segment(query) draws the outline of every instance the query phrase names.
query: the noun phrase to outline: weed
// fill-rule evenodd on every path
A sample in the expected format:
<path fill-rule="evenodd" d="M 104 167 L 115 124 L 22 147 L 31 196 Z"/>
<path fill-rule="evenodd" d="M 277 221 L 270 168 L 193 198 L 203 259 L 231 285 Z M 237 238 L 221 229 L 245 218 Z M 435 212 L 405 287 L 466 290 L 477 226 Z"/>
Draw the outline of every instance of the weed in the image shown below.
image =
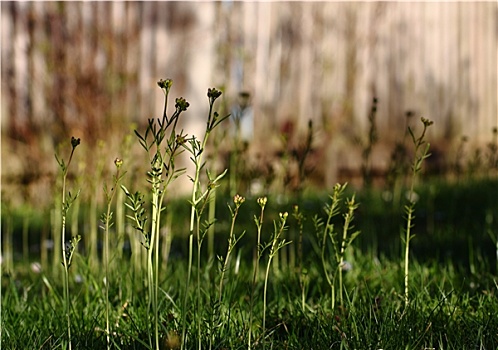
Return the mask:
<path fill-rule="evenodd" d="M 270 241 L 263 247 L 263 251 L 268 248 L 270 249 L 266 268 L 264 284 L 263 299 L 263 324 L 262 333 L 261 337 L 263 341 L 263 349 L 265 348 L 266 326 L 266 318 L 267 296 L 267 291 L 269 276 L 270 267 L 273 259 L 276 255 L 280 249 L 287 245 L 291 243 L 291 242 L 284 239 L 280 239 L 283 233 L 286 228 L 286 224 L 288 213 L 284 212 L 285 213 L 279 213 L 279 222 L 274 221 L 274 226 L 273 235 Z"/>
<path fill-rule="evenodd" d="M 259 273 L 259 264 L 262 254 L 263 248 L 261 244 L 261 234 L 263 223 L 265 207 L 267 202 L 267 197 L 261 197 L 256 200 L 260 208 L 260 213 L 259 217 L 254 216 L 254 221 L 256 225 L 257 229 L 256 255 L 253 261 L 253 275 L 251 287 L 249 314 L 248 339 L 248 349 L 251 349 L 253 322 L 254 295 L 256 287 L 257 282 L 258 282 L 257 278 Z"/>
<path fill-rule="evenodd" d="M 186 304 L 190 283 L 193 255 L 193 248 L 194 230 L 196 227 L 197 249 L 197 302 L 199 307 L 200 299 L 200 263 L 202 242 L 207 231 L 214 221 L 206 224 L 202 234 L 200 224 L 203 212 L 210 199 L 211 192 L 218 186 L 219 182 L 225 175 L 227 170 L 213 178 L 208 170 L 207 172 L 208 182 L 206 188 L 202 191 L 201 186 L 200 176 L 205 164 L 203 161 L 203 157 L 209 136 L 218 125 L 230 116 L 221 117 L 217 112 L 213 111 L 215 101 L 221 96 L 222 92 L 214 88 L 209 88 L 207 94 L 209 102 L 209 110 L 205 133 L 201 142 L 194 136 L 189 139 L 188 142 L 182 142 L 182 146 L 192 155 L 191 159 L 195 166 L 194 178 L 189 177 L 193 183 L 191 202 L 190 230 L 189 237 L 189 256 L 187 277 L 186 284 L 186 292 L 183 305 L 182 338 L 182 349 L 184 348 L 186 337 L 186 321 L 185 317 L 186 311 Z M 198 312 L 198 348 L 201 349 L 200 330 L 200 315 Z M 195 218 L 198 223 L 194 226 Z"/>
<path fill-rule="evenodd" d="M 407 306 L 409 302 L 409 254 L 410 242 L 413 237 L 410 230 L 413 228 L 414 210 L 417 199 L 414 189 L 416 178 L 422 168 L 423 161 L 430 156 L 429 149 L 431 144 L 427 143 L 423 149 L 422 147 L 425 143 L 425 135 L 428 127 L 434 123 L 426 118 L 421 118 L 421 122 L 423 123 L 423 129 L 420 136 L 416 137 L 412 129 L 408 126 L 408 131 L 412 139 L 415 148 L 414 153 L 414 157 L 411 169 L 412 169 L 412 173 L 410 181 L 410 187 L 407 198 L 408 203 L 404 207 L 406 224 L 404 237 L 402 237 L 405 246 L 404 265 L 404 293 L 405 305 Z"/>
<path fill-rule="evenodd" d="M 325 211 L 327 215 L 327 219 L 325 223 L 319 218 L 316 215 L 313 220 L 320 248 L 320 257 L 324 274 L 331 291 L 331 309 L 334 310 L 335 306 L 335 281 L 337 274 L 339 279 L 339 301 L 341 306 L 343 306 L 343 301 L 342 292 L 343 288 L 342 279 L 342 273 L 344 266 L 344 257 L 347 249 L 358 235 L 361 231 L 356 231 L 351 234 L 349 232 L 352 228 L 351 223 L 354 217 L 354 212 L 358 207 L 354 195 L 350 199 L 346 199 L 347 212 L 343 215 L 344 219 L 342 239 L 337 238 L 338 234 L 333 223 L 333 218 L 341 213 L 340 203 L 344 192 L 347 186 L 347 183 L 343 185 L 336 184 L 330 197 L 331 203 L 325 205 Z M 329 264 L 326 255 L 328 244 L 328 240 L 330 240 L 333 252 L 333 256 L 332 265 Z"/>
<path fill-rule="evenodd" d="M 123 160 L 116 158 L 114 162 L 116 169 L 116 173 L 113 177 L 113 185 L 109 190 L 105 184 L 104 187 L 104 192 L 107 205 L 106 212 L 102 214 L 101 218 L 102 224 L 102 228 L 104 232 L 104 252 L 103 256 L 105 276 L 104 278 L 105 284 L 105 303 L 106 309 L 105 313 L 106 317 L 106 330 L 107 348 L 110 349 L 110 334 L 109 311 L 109 287 L 110 283 L 109 268 L 109 231 L 113 223 L 112 219 L 113 213 L 111 210 L 112 202 L 118 185 L 125 173 L 120 174 L 120 169 L 123 164 Z"/>
<path fill-rule="evenodd" d="M 300 210 L 298 205 L 294 206 L 293 216 L 297 223 L 298 231 L 298 244 L 297 248 L 298 252 L 298 269 L 299 283 L 301 291 L 301 307 L 303 312 L 305 311 L 306 301 L 306 292 L 307 284 L 309 281 L 307 277 L 307 272 L 303 266 L 303 237 L 304 223 L 305 217 Z"/>
<path fill-rule="evenodd" d="M 240 205 L 245 202 L 245 198 L 237 194 L 235 195 L 233 200 L 235 205 L 233 209 L 228 205 L 231 215 L 231 224 L 228 242 L 228 247 L 226 256 L 224 258 L 220 256 L 218 258 L 222 266 L 220 270 L 221 275 L 220 279 L 219 288 L 219 300 L 221 303 L 223 292 L 223 286 L 225 278 L 225 274 L 228 269 L 228 265 L 230 260 L 230 257 L 237 243 L 242 237 L 245 233 L 245 231 L 240 235 L 236 238 L 234 232 L 236 219 L 239 212 Z"/>
<path fill-rule="evenodd" d="M 77 244 L 81 239 L 81 237 L 77 236 L 66 242 L 66 221 L 68 210 L 80 194 L 79 189 L 75 196 L 69 192 L 66 200 L 66 183 L 68 171 L 75 149 L 80 143 L 80 139 L 72 137 L 71 142 L 72 149 L 66 165 L 65 160 L 56 156 L 56 158 L 61 170 L 62 178 L 62 198 L 61 202 L 62 206 L 61 215 L 62 221 L 61 230 L 62 259 L 62 263 L 64 270 L 64 303 L 67 322 L 68 346 L 70 350 L 72 349 L 71 334 L 71 327 L 69 291 L 69 268 L 71 264 L 74 252 L 76 250 Z"/>
<path fill-rule="evenodd" d="M 135 130 L 136 135 L 142 148 L 146 151 L 149 160 L 150 168 L 147 180 L 151 186 L 151 202 L 152 210 L 150 231 L 145 226 L 147 220 L 143 197 L 139 191 L 132 195 L 126 187 L 122 187 L 130 203 L 126 205 L 133 211 L 134 215 L 129 217 L 135 222 L 135 227 L 144 237 L 143 245 L 147 250 L 147 287 L 149 291 L 149 303 L 152 307 L 154 318 L 154 340 L 155 348 L 159 350 L 159 316 L 158 312 L 159 274 L 159 235 L 161 216 L 164 209 L 163 204 L 168 185 L 184 173 L 186 169 L 175 169 L 175 157 L 182 152 L 186 136 L 181 132 L 176 135 L 176 128 L 180 115 L 189 108 L 189 103 L 183 98 L 177 98 L 173 115 L 169 118 L 166 113 L 169 92 L 172 85 L 172 79 L 161 80 L 157 83 L 165 95 L 164 111 L 162 118 L 148 120 L 148 125 L 143 135 Z M 152 348 L 152 341 L 149 333 L 149 343 Z M 169 130 L 169 136 L 165 135 Z M 166 270 L 166 261 L 164 266 Z"/>

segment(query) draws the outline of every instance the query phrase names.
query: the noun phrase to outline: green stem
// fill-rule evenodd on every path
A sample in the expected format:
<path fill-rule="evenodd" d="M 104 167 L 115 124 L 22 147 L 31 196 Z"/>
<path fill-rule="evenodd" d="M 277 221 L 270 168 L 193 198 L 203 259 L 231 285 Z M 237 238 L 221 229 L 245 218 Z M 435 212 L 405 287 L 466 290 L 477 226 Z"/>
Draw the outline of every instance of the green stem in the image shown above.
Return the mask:
<path fill-rule="evenodd" d="M 208 213 L 208 219 L 210 223 L 212 223 L 208 230 L 208 254 L 209 259 L 212 259 L 215 255 L 214 250 L 214 246 L 215 224 L 216 202 L 216 188 L 213 188 L 211 198 L 209 202 Z"/>
<path fill-rule="evenodd" d="M 228 269 L 228 265 L 233 245 L 234 228 L 236 219 L 238 214 L 238 207 L 236 206 L 232 219 L 229 237 L 227 254 L 224 261 L 223 268 L 222 268 L 220 281 L 219 288 L 219 301 L 221 302 L 222 298 L 222 294 L 225 271 Z"/>
<path fill-rule="evenodd" d="M 151 267 L 149 277 L 150 284 L 149 287 L 154 319 L 154 328 L 155 348 L 159 350 L 158 315 L 158 285 L 159 261 L 158 257 L 159 236 L 160 212 L 159 193 L 160 175 L 157 176 L 159 177 L 152 180 L 157 182 L 153 183 L 152 212 L 152 227 L 150 248 L 148 252 L 148 261 Z"/>
<path fill-rule="evenodd" d="M 197 286 L 196 290 L 197 308 L 197 319 L 198 341 L 198 349 L 201 350 L 201 304 L 200 281 L 201 257 L 201 247 L 202 243 L 200 235 L 200 223 L 201 213 L 198 213 L 197 216 L 196 230 L 197 240 Z"/>
<path fill-rule="evenodd" d="M 266 315 L 267 295 L 267 289 L 269 273 L 272 259 L 272 255 L 270 255 L 266 269 L 264 286 L 263 297 L 263 332 L 262 337 L 263 345 L 263 349 L 265 349 L 265 345 L 266 321 Z"/>
<path fill-rule="evenodd" d="M 263 221 L 264 209 L 264 205 L 261 206 L 261 211 L 259 219 L 258 218 L 256 222 L 257 226 L 257 243 L 256 247 L 257 247 L 256 257 L 254 261 L 254 266 L 252 284 L 250 299 L 250 312 L 249 321 L 248 342 L 248 350 L 252 349 L 251 348 L 252 329 L 253 319 L 254 294 L 256 286 L 258 273 L 259 273 L 259 263 L 261 255 L 260 252 L 260 241 Z"/>
<path fill-rule="evenodd" d="M 106 331 L 107 349 L 110 349 L 110 336 L 109 313 L 109 221 L 111 209 L 111 203 L 109 200 L 107 207 L 106 219 L 105 226 L 105 237 L 104 254 L 105 276 L 105 292 L 106 298 L 105 296 L 106 306 Z"/>
<path fill-rule="evenodd" d="M 281 212 L 280 217 L 281 217 L 280 222 L 280 227 L 278 230 L 275 226 L 275 232 L 269 254 L 269 257 L 266 270 L 265 277 L 263 303 L 263 328 L 262 332 L 263 350 L 265 349 L 266 323 L 266 315 L 267 295 L 267 291 L 269 272 L 272 260 L 275 255 L 284 245 L 279 245 L 278 243 L 279 239 L 285 228 L 286 219 L 288 214 L 286 213 L 282 214 Z"/>
<path fill-rule="evenodd" d="M 66 192 L 66 183 L 68 168 L 70 164 L 75 150 L 75 146 L 73 146 L 68 162 L 66 166 L 62 166 L 63 173 L 62 194 L 62 217 L 61 240 L 62 254 L 63 258 L 64 274 L 64 299 L 66 314 L 67 321 L 68 341 L 68 346 L 69 350 L 72 350 L 71 333 L 70 307 L 69 298 L 69 291 L 68 260 L 66 256 L 66 247 L 65 243 L 66 237 L 66 218 L 67 212 L 65 192 Z"/>

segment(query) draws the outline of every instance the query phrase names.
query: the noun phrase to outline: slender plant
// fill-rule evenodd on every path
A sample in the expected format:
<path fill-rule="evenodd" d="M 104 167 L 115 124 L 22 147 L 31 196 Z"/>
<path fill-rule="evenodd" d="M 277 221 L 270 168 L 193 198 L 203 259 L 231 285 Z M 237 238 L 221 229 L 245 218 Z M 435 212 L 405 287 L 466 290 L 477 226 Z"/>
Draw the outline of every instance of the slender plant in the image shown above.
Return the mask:
<path fill-rule="evenodd" d="M 331 203 L 325 205 L 325 211 L 327 215 L 327 220 L 324 225 L 322 220 L 316 217 L 314 219 L 315 229 L 319 237 L 319 245 L 321 249 L 321 261 L 325 277 L 331 290 L 331 308 L 335 309 L 335 284 L 337 275 L 339 280 L 339 299 L 340 305 L 343 305 L 343 289 L 342 274 L 344 266 L 344 257 L 347 249 L 358 235 L 361 231 L 350 232 L 353 227 L 351 226 L 354 216 L 354 212 L 358 207 L 354 195 L 346 200 L 347 211 L 343 215 L 344 220 L 341 240 L 338 239 L 338 233 L 332 222 L 334 217 L 341 213 L 340 203 L 343 195 L 348 183 L 342 185 L 338 184 L 334 186 L 332 195 L 330 197 Z M 334 259 L 329 263 L 326 255 L 329 240 L 330 240 L 333 252 Z"/>
<path fill-rule="evenodd" d="M 279 213 L 279 222 L 274 221 L 274 228 L 273 235 L 270 241 L 266 246 L 270 249 L 266 268 L 264 284 L 263 297 L 263 318 L 262 333 L 263 349 L 265 349 L 266 323 L 267 292 L 268 283 L 271 264 L 273 259 L 276 255 L 280 249 L 291 243 L 291 242 L 284 239 L 280 239 L 283 233 L 286 228 L 286 222 L 288 215 L 287 211 L 283 213 Z"/>
<path fill-rule="evenodd" d="M 168 118 L 167 113 L 167 105 L 169 92 L 173 83 L 171 79 L 161 80 L 157 83 L 165 95 L 164 109 L 162 118 L 148 119 L 148 125 L 143 136 L 135 129 L 135 134 L 138 138 L 140 144 L 148 156 L 150 167 L 147 180 L 151 187 L 151 205 L 152 209 L 150 230 L 145 225 L 147 220 L 143 197 L 139 192 L 132 194 L 126 187 L 121 186 L 129 201 L 127 205 L 135 215 L 129 216 L 134 222 L 134 226 L 144 237 L 143 244 L 147 251 L 147 286 L 149 293 L 148 313 L 151 306 L 153 311 L 154 339 L 155 348 L 159 350 L 159 315 L 158 304 L 159 282 L 159 244 L 161 215 L 164 209 L 163 204 L 168 186 L 176 179 L 184 173 L 186 169 L 176 169 L 175 164 L 175 158 L 182 152 L 186 137 L 182 131 L 176 135 L 176 129 L 180 115 L 189 108 L 189 103 L 182 97 L 176 99 L 175 112 Z M 149 331 L 149 343 L 152 348 L 152 342 Z M 165 269 L 167 262 L 162 262 Z"/>
<path fill-rule="evenodd" d="M 193 257 L 193 251 L 194 233 L 197 239 L 197 260 L 198 264 L 197 275 L 197 302 L 200 303 L 200 259 L 202 242 L 207 230 L 212 224 L 212 222 L 207 222 L 206 229 L 201 236 L 200 224 L 202 215 L 206 206 L 209 201 L 212 190 L 218 186 L 219 180 L 225 176 L 227 169 L 216 177 L 212 177 L 209 171 L 207 171 L 208 182 L 205 189 L 201 189 L 201 174 L 205 164 L 203 160 L 209 136 L 218 125 L 230 116 L 220 117 L 218 112 L 214 111 L 214 103 L 223 93 L 215 88 L 209 88 L 207 94 L 209 102 L 209 109 L 205 132 L 201 142 L 194 136 L 182 143 L 183 147 L 192 155 L 191 159 L 195 167 L 194 177 L 190 177 L 193 184 L 191 200 L 190 201 L 191 209 L 189 243 L 189 249 L 188 266 L 185 295 L 183 302 L 182 325 L 182 350 L 186 345 L 186 311 L 190 285 Z M 198 319 L 198 348 L 201 349 L 200 328 L 200 319 Z M 200 316 L 198 307 L 198 318 Z"/>
<path fill-rule="evenodd" d="M 77 236 L 66 242 L 66 220 L 68 211 L 71 206 L 79 195 L 80 191 L 73 195 L 69 191 L 66 199 L 66 183 L 68 171 L 75 149 L 80 143 L 80 139 L 72 137 L 71 142 L 72 149 L 66 165 L 65 160 L 55 155 L 56 159 L 61 169 L 62 179 L 62 199 L 61 201 L 62 205 L 61 216 L 62 220 L 61 233 L 62 263 L 64 270 L 64 291 L 63 295 L 67 324 L 68 346 L 70 350 L 72 349 L 71 334 L 70 302 L 69 297 L 69 268 L 78 243 L 81 239 L 81 237 Z"/>
<path fill-rule="evenodd" d="M 113 177 L 113 186 L 109 189 L 104 183 L 104 193 L 107 206 L 106 212 L 102 214 L 101 219 L 102 225 L 101 227 L 104 232 L 104 249 L 103 258 L 105 279 L 104 277 L 105 285 L 105 303 L 106 309 L 105 313 L 106 319 L 106 334 L 107 348 L 110 349 L 110 334 L 109 311 L 109 287 L 110 283 L 109 272 L 109 231 L 113 224 L 113 213 L 111 210 L 113 200 L 118 185 L 125 173 L 120 174 L 120 169 L 123 163 L 122 159 L 116 158 L 114 162 L 116 169 L 116 173 Z"/>
<path fill-rule="evenodd" d="M 300 210 L 298 205 L 294 206 L 293 214 L 292 214 L 297 223 L 298 231 L 298 243 L 297 247 L 298 259 L 298 273 L 299 283 L 301 291 L 301 303 L 302 311 L 304 312 L 306 304 L 305 300 L 306 298 L 306 289 L 308 280 L 307 277 L 307 272 L 303 266 L 303 235 L 305 216 Z"/>
<path fill-rule="evenodd" d="M 416 137 L 411 127 L 408 127 L 408 131 L 411 137 L 415 149 L 413 161 L 411 167 L 412 171 L 410 181 L 410 187 L 407 200 L 408 202 L 404 207 L 406 225 L 402 239 L 405 246 L 404 263 L 404 292 L 405 306 L 408 306 L 409 302 L 409 254 L 410 242 L 414 235 L 412 235 L 411 230 L 414 226 L 413 221 L 415 217 L 414 212 L 416 201 L 416 194 L 414 190 L 416 179 L 422 168 L 423 161 L 429 157 L 430 144 L 425 142 L 425 135 L 428 127 L 434 123 L 426 118 L 421 118 L 421 122 L 423 123 L 423 129 L 420 136 Z"/>
<path fill-rule="evenodd" d="M 328 240 L 331 240 L 333 248 L 337 251 L 337 238 L 336 240 L 337 233 L 334 228 L 334 225 L 331 220 L 340 213 L 340 203 L 342 195 L 347 185 L 347 184 L 342 185 L 336 184 L 333 189 L 333 193 L 330 197 L 331 203 L 325 205 L 325 211 L 327 215 L 327 220 L 324 224 L 321 218 L 315 217 L 313 218 L 316 234 L 317 232 L 321 256 L 321 262 L 325 277 L 330 288 L 331 292 L 331 308 L 334 309 L 335 305 L 335 286 L 333 277 L 336 266 L 329 267 L 328 260 L 326 256 L 328 244 Z"/>
<path fill-rule="evenodd" d="M 227 253 L 224 258 L 220 257 L 218 258 L 222 264 L 221 271 L 221 275 L 219 285 L 219 302 L 221 302 L 223 293 L 223 287 L 225 278 L 225 274 L 228 269 L 228 265 L 230 260 L 230 257 L 237 243 L 242 237 L 244 235 L 244 231 L 239 237 L 235 237 L 234 231 L 235 227 L 235 223 L 241 206 L 245 201 L 245 198 L 237 194 L 236 194 L 233 199 L 235 206 L 232 210 L 231 205 L 228 205 L 231 215 L 231 226 L 229 235 Z"/>
<path fill-rule="evenodd" d="M 354 239 L 360 234 L 360 231 L 355 231 L 351 233 L 350 232 L 354 227 L 352 226 L 352 222 L 354 218 L 354 211 L 358 208 L 359 204 L 355 202 L 355 196 L 353 195 L 352 197 L 346 199 L 346 204 L 347 210 L 344 214 L 343 234 L 342 238 L 340 251 L 338 256 L 336 257 L 339 263 L 338 265 L 339 283 L 339 302 L 341 306 L 344 305 L 343 300 L 343 270 L 345 269 L 344 258 L 347 249 L 351 244 Z"/>
<path fill-rule="evenodd" d="M 261 233 L 263 224 L 264 212 L 267 201 L 267 197 L 261 197 L 257 199 L 257 202 L 260 207 L 260 213 L 259 217 L 254 216 L 254 221 L 256 225 L 257 229 L 257 234 L 256 255 L 253 264 L 253 275 L 251 291 L 250 299 L 249 316 L 248 339 L 248 349 L 251 349 L 253 318 L 254 296 L 255 291 L 257 282 L 257 278 L 259 273 L 259 264 L 262 254 L 261 237 Z"/>

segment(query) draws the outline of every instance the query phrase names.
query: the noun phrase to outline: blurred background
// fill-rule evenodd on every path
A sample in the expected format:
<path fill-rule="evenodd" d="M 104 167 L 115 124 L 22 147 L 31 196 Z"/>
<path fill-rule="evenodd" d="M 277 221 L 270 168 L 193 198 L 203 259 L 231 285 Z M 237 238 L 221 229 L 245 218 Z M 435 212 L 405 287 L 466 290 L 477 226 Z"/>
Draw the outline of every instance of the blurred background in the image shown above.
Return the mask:
<path fill-rule="evenodd" d="M 310 119 L 314 125 L 309 177 L 314 186 L 329 188 L 338 181 L 355 182 L 361 175 L 362 154 L 367 146 L 371 127 L 369 120 L 373 98 L 377 99 L 375 125 L 376 141 L 370 153 L 371 172 L 381 177 L 387 172 L 394 148 L 404 136 L 407 125 L 420 129 L 420 116 L 435 121 L 427 135 L 433 155 L 428 161 L 428 168 L 437 173 L 447 173 L 459 162 L 468 162 L 496 144 L 498 8 L 494 2 L 392 2 L 223 2 L 1 2 L 1 103 L 2 201 L 43 203 L 49 201 L 57 169 L 54 153 L 66 155 L 71 135 L 83 139 L 75 172 L 93 175 L 112 167 L 114 158 L 133 151 L 137 141 L 128 139 L 134 127 L 143 131 L 148 118 L 161 116 L 164 98 L 156 83 L 161 77 L 173 79 L 169 106 L 173 109 L 175 97 L 183 96 L 191 103 L 182 126 L 188 134 L 202 136 L 208 109 L 207 88 L 215 87 L 225 91 L 218 106 L 222 114 L 244 109 L 249 111 L 245 127 L 248 144 L 247 157 L 254 160 L 252 174 L 264 173 L 265 165 L 300 147 L 305 141 Z"/>

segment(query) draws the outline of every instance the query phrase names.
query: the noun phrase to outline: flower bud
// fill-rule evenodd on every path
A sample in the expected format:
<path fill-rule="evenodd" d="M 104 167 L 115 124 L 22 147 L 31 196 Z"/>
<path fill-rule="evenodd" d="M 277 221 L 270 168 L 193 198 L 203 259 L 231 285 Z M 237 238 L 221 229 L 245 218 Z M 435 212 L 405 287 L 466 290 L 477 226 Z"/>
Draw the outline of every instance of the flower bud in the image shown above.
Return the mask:
<path fill-rule="evenodd" d="M 115 166 L 119 169 L 122 165 L 123 164 L 123 160 L 119 158 L 116 158 L 114 161 Z"/>

